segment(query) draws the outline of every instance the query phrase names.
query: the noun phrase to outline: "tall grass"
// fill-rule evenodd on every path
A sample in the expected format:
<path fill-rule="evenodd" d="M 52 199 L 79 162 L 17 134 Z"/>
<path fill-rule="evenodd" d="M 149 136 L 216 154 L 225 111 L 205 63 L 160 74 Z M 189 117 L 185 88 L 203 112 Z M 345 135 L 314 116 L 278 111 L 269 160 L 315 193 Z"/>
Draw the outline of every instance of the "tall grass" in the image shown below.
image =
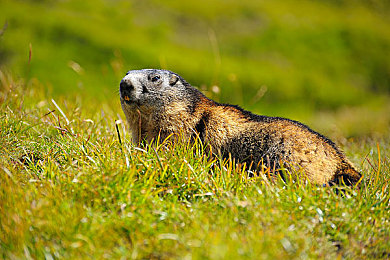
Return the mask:
<path fill-rule="evenodd" d="M 75 99 L 55 98 L 47 95 L 42 84 L 37 81 L 16 80 L 7 74 L 1 72 L 0 111 L 0 255 L 4 258 L 207 258 L 385 258 L 389 257 L 389 210 L 389 136 L 373 140 L 368 138 L 347 144 L 343 148 L 365 176 L 360 189 L 350 190 L 341 195 L 331 188 L 318 187 L 305 182 L 284 182 L 278 179 L 272 180 L 263 175 L 250 179 L 244 170 L 230 161 L 218 162 L 198 143 L 192 144 L 185 142 L 137 147 L 129 141 L 118 102 L 109 102 L 97 105 L 93 102 L 85 102 L 81 96 Z"/>
<path fill-rule="evenodd" d="M 390 258 L 389 136 L 390 114 L 389 97 L 390 61 L 386 54 L 390 52 L 389 5 L 384 1 L 198 1 L 89 1 L 0 1 L 0 131 L 0 257 L 12 259 L 21 258 L 195 258 L 261 258 Z M 130 142 L 115 87 L 126 70 L 148 67 L 170 69 L 180 74 L 193 85 L 197 86 L 210 97 L 222 102 L 238 104 L 257 113 L 288 117 L 304 121 L 337 142 L 364 175 L 360 189 L 348 189 L 340 195 L 335 189 L 315 186 L 303 181 L 285 182 L 280 179 L 269 179 L 266 173 L 250 179 L 242 165 L 210 156 L 209 151 L 199 143 L 177 142 L 136 147 Z"/>

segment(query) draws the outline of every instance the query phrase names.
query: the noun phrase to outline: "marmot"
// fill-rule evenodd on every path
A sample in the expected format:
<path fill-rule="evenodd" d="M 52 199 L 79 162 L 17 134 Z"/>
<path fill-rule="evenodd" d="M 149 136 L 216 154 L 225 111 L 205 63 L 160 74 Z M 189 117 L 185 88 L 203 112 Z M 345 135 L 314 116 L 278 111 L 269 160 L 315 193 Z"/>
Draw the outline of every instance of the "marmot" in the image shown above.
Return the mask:
<path fill-rule="evenodd" d="M 361 175 L 343 153 L 332 141 L 299 122 L 284 118 L 257 115 L 243 109 L 238 106 L 218 103 L 208 98 L 177 74 L 166 70 L 145 69 L 129 71 L 120 83 L 120 95 L 121 105 L 131 130 L 134 143 L 138 143 L 142 140 L 149 142 L 158 136 L 163 140 L 173 133 L 181 133 L 190 138 L 196 134 L 204 144 L 209 145 L 214 153 L 221 155 L 225 158 L 233 158 L 238 162 L 254 166 L 265 165 L 277 173 L 280 167 L 291 170 L 296 170 L 306 176 L 311 183 L 325 185 L 343 182 L 350 186 L 360 181 Z"/>

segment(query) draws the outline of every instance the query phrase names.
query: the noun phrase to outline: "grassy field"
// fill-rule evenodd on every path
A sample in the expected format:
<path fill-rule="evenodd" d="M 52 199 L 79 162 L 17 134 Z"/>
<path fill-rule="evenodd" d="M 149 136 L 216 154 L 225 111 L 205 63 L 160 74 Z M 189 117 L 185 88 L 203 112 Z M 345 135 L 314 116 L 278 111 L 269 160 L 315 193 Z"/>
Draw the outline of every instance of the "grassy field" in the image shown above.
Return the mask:
<path fill-rule="evenodd" d="M 247 178 L 247 172 L 228 162 L 219 164 L 198 145 L 184 143 L 138 148 L 130 143 L 121 119 L 119 104 L 102 103 L 98 108 L 92 104 L 60 98 L 55 100 L 46 96 L 42 85 L 35 81 L 26 84 L 2 73 L 1 77 L 0 164 L 0 256 L 7 258 L 149 258 L 299 258 L 386 258 L 390 256 L 389 182 L 390 166 L 388 159 L 390 149 L 388 136 L 373 140 L 368 138 L 348 142 L 344 147 L 349 157 L 355 162 L 365 175 L 361 189 L 348 191 L 344 197 L 333 190 L 300 182 L 286 183 L 279 181 L 272 183 L 265 177 Z"/>
<path fill-rule="evenodd" d="M 0 66 L 21 77 L 39 79 L 53 95 L 67 95 L 71 92 L 79 92 L 101 101 L 109 97 L 114 98 L 113 88 L 126 70 L 144 68 L 161 68 L 173 70 L 181 75 L 194 85 L 199 86 L 221 101 L 240 104 L 251 110 L 269 114 L 284 114 L 309 120 L 316 110 L 334 111 L 346 106 L 358 107 L 362 105 L 376 111 L 390 100 L 377 97 L 390 94 L 390 62 L 388 58 L 390 51 L 390 7 L 387 1 L 376 0 L 366 1 L 258 1 L 242 0 L 239 4 L 234 1 L 188 1 L 184 2 L 147 0 L 143 1 L 83 1 L 15 1 L 0 1 L 0 22 L 3 27 L 0 39 Z M 218 94 L 211 90 L 215 84 L 222 90 Z"/>
<path fill-rule="evenodd" d="M 14 259 L 95 258 L 151 258 L 222 259 L 349 258 L 390 258 L 390 59 L 390 5 L 385 1 L 255 1 L 243 0 L 238 4 L 234 1 L 88 1 L 17 1 L 0 1 L 0 77 L 0 258 Z M 317 187 L 301 181 L 285 183 L 281 180 L 270 181 L 265 175 L 248 179 L 247 172 L 228 161 L 222 162 L 209 156 L 200 144 L 183 143 L 137 147 L 131 144 L 120 106 L 117 90 L 121 78 L 127 70 L 147 67 L 170 69 L 178 73 L 209 96 L 219 101 L 236 104 L 261 114 L 283 116 L 302 121 L 337 142 L 364 175 L 360 190 L 348 188 L 343 196 L 330 188 Z"/>

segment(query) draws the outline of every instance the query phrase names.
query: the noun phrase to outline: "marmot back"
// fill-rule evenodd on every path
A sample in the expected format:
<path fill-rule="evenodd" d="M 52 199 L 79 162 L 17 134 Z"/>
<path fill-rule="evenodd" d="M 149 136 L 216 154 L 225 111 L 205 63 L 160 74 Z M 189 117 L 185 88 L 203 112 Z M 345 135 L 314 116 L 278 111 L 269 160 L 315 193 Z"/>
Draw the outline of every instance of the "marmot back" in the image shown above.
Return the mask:
<path fill-rule="evenodd" d="M 341 151 L 332 141 L 299 122 L 283 118 L 256 115 L 244 110 L 237 106 L 221 104 L 209 99 L 198 90 L 190 85 L 181 77 L 175 73 L 165 70 L 145 69 L 141 70 L 129 71 L 120 83 L 120 96 L 121 104 L 130 128 L 134 142 L 138 143 L 143 140 L 150 141 L 160 135 L 161 140 L 173 133 L 180 133 L 189 138 L 197 135 L 203 143 L 211 146 L 213 153 L 226 157 L 230 156 L 240 162 L 257 167 L 264 165 L 278 171 L 281 167 L 301 172 L 312 182 L 318 184 L 333 184 L 342 181 L 349 185 L 357 183 L 362 176 L 353 166 Z"/>

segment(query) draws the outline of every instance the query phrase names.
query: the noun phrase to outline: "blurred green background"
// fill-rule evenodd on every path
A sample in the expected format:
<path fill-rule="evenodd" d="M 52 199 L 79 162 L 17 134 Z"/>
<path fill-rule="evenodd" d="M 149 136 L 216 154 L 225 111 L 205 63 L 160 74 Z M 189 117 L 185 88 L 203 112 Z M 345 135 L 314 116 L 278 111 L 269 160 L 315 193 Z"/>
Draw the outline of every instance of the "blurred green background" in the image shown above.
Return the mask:
<path fill-rule="evenodd" d="M 118 107 L 118 83 L 128 69 L 157 68 L 168 69 L 178 73 L 193 85 L 198 87 L 210 97 L 220 102 L 236 104 L 260 114 L 283 116 L 304 121 L 332 136 L 337 131 L 348 137 L 387 132 L 390 125 L 390 1 L 385 0 L 349 1 L 338 0 L 316 1 L 285 1 L 219 0 L 157 1 L 151 0 L 133 1 L 107 0 L 63 1 L 47 0 L 14 1 L 0 0 L 0 65 L 2 70 L 29 80 L 38 80 L 46 87 L 48 96 L 65 96 L 72 99 L 77 94 L 92 102 L 107 102 Z"/>

